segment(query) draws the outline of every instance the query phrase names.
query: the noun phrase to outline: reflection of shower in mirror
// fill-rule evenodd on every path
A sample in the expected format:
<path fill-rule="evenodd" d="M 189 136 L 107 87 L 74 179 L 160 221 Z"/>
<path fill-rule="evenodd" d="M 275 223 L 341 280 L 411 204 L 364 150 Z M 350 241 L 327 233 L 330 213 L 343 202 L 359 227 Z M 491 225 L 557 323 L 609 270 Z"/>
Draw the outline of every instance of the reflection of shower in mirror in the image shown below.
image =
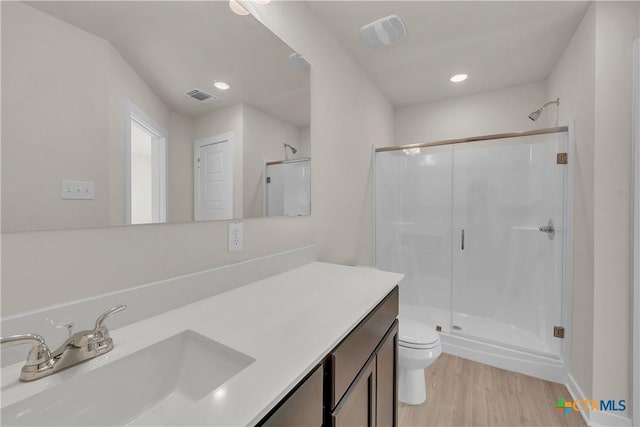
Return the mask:
<path fill-rule="evenodd" d="M 541 107 L 535 111 L 530 114 L 528 116 L 530 120 L 534 121 L 538 120 L 539 117 L 546 107 L 550 105 L 555 104 L 559 106 L 559 99 L 558 97 L 555 101 L 551 101 L 546 103 Z"/>
<path fill-rule="evenodd" d="M 296 154 L 297 153 L 297 149 L 291 145 L 286 143 L 283 144 L 285 155 L 285 159 L 288 159 L 288 155 L 287 148 L 289 148 L 290 149 L 292 154 Z"/>
<path fill-rule="evenodd" d="M 264 193 L 263 216 L 301 216 L 310 214 L 311 204 L 310 158 L 304 158 L 282 160 L 265 163 L 265 186 Z"/>

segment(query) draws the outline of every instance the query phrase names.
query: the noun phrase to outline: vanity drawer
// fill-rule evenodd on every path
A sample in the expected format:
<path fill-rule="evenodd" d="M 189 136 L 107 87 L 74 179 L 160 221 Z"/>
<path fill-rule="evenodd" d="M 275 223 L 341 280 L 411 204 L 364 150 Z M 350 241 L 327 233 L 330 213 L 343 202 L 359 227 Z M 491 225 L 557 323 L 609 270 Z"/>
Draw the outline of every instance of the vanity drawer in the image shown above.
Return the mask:
<path fill-rule="evenodd" d="M 387 296 L 341 343 L 330 355 L 332 367 L 332 384 L 330 405 L 332 410 L 347 390 L 394 322 L 398 315 L 398 287 L 396 286 Z"/>

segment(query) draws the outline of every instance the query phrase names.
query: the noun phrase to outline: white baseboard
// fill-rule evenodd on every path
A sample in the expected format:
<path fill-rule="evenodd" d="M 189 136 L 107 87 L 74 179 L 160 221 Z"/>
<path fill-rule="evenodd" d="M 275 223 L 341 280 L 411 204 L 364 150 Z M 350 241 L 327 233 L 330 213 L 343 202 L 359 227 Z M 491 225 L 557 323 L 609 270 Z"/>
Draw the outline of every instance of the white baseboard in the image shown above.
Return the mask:
<path fill-rule="evenodd" d="M 571 396 L 572 400 L 585 400 L 587 399 L 584 393 L 573 376 L 569 373 L 567 376 L 567 379 L 565 385 Z M 586 424 L 590 426 L 589 417 L 589 412 L 585 411 L 580 411 L 580 415 L 581 414 Z"/>
<path fill-rule="evenodd" d="M 626 417 L 608 412 L 602 411 L 594 411 L 590 412 L 588 425 L 591 427 L 632 427 L 632 420 Z"/>
<path fill-rule="evenodd" d="M 580 412 L 586 424 L 591 427 L 631 427 L 632 423 L 631 419 L 614 413 L 603 411 L 580 411 Z M 571 374 L 568 374 L 566 383 L 565 384 L 571 396 L 572 400 L 587 400 L 587 398 L 575 379 Z"/>

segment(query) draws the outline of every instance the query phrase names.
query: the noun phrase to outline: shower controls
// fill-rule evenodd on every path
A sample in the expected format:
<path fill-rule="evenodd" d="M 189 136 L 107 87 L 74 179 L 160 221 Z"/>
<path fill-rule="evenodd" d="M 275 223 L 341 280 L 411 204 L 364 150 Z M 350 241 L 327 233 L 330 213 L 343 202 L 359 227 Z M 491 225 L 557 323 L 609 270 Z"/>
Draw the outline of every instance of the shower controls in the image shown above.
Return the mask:
<path fill-rule="evenodd" d="M 555 233 L 556 229 L 551 219 L 550 219 L 547 224 L 546 226 L 540 226 L 538 231 L 542 232 L 547 233 L 550 240 L 553 240 Z"/>

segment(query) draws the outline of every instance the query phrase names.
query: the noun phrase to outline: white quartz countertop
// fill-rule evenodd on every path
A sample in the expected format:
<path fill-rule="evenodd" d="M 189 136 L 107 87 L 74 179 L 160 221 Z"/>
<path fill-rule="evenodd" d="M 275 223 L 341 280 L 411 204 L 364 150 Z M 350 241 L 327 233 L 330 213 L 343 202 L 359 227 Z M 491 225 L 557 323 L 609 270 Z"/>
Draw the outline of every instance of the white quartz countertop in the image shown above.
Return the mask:
<path fill-rule="evenodd" d="M 402 279 L 403 275 L 369 269 L 314 262 L 297 268 L 112 331 L 115 348 L 107 354 L 48 377 L 29 383 L 18 383 L 19 370 L 22 364 L 14 364 L 2 370 L 2 406 L 6 407 L 29 396 L 70 380 L 186 330 L 192 330 L 249 356 L 256 360 L 220 387 L 224 387 L 225 393 L 213 391 L 201 399 L 184 414 L 181 420 L 185 425 L 210 425 L 233 426 L 252 425 L 258 422 L 356 326 Z"/>

